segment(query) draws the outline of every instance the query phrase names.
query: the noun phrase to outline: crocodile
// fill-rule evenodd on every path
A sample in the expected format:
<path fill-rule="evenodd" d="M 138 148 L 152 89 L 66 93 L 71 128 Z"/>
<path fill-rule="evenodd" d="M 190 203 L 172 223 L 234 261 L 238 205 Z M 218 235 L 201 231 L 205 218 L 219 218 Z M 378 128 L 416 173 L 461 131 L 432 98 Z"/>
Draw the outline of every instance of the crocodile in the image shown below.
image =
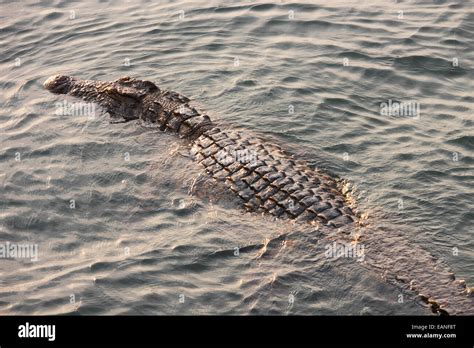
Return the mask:
<path fill-rule="evenodd" d="M 124 76 L 114 81 L 85 80 L 66 75 L 53 75 L 42 84 L 46 89 L 55 94 L 65 94 L 98 104 L 111 116 L 113 124 L 136 120 L 168 132 L 177 134 L 189 147 L 190 153 L 208 175 L 226 187 L 228 191 L 233 193 L 246 211 L 267 214 L 279 219 L 289 219 L 335 230 L 355 230 L 364 224 L 363 214 L 359 212 L 352 196 L 347 188 L 346 181 L 311 166 L 306 161 L 296 159 L 278 145 L 270 143 L 250 132 L 222 126 L 213 120 L 192 101 L 182 94 L 172 91 L 161 89 L 152 82 Z M 437 314 L 468 314 L 474 312 L 474 302 L 471 296 L 472 290 L 461 280 L 457 280 L 449 269 L 434 262 L 428 266 L 415 260 L 412 254 L 427 255 L 424 259 L 432 259 L 428 254 L 409 245 L 405 248 L 391 249 L 385 245 L 379 246 L 380 240 L 369 236 L 363 240 L 372 252 L 374 264 L 396 260 L 396 264 L 385 265 L 385 269 L 397 270 L 396 281 L 412 291 Z"/>

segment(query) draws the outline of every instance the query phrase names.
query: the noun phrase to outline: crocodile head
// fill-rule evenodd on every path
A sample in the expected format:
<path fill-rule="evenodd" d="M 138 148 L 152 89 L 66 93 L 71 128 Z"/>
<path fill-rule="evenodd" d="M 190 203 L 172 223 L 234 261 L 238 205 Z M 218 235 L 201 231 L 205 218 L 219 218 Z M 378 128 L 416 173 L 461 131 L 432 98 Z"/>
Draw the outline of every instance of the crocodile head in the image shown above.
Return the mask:
<path fill-rule="evenodd" d="M 56 94 L 65 94 L 81 98 L 87 101 L 95 103 L 102 107 L 114 118 L 124 119 L 126 121 L 140 118 L 142 111 L 143 101 L 146 97 L 160 92 L 160 90 L 156 85 L 149 81 L 140 80 L 128 77 L 123 77 L 114 81 L 106 81 L 84 80 L 65 75 L 54 75 L 47 79 L 43 85 L 49 91 Z"/>
<path fill-rule="evenodd" d="M 76 79 L 70 76 L 64 75 L 54 75 L 49 78 L 44 82 L 43 86 L 48 90 L 53 93 L 58 94 L 67 94 L 68 92 L 72 87 Z"/>

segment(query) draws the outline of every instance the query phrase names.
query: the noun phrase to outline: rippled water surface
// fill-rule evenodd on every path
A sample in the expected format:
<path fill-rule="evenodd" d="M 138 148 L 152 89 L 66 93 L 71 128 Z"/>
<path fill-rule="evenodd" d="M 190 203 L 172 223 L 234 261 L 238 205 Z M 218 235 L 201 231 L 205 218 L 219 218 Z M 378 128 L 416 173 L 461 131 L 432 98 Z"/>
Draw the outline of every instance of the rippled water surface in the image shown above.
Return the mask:
<path fill-rule="evenodd" d="M 196 99 L 214 118 L 262 133 L 313 164 L 346 178 L 358 188 L 360 209 L 368 214 L 374 234 L 380 223 L 402 233 L 415 258 L 420 247 L 450 265 L 457 277 L 474 284 L 473 198 L 474 194 L 473 72 L 474 12 L 470 1 L 384 1 L 240 2 L 64 1 L 28 1 L 19 3 L 0 0 L 0 242 L 38 244 L 39 260 L 0 258 L 0 314 L 19 314 L 430 314 L 409 292 L 399 304 L 401 290 L 384 280 L 381 272 L 369 271 L 353 260 L 326 258 L 311 228 L 243 212 L 217 196 L 209 186 L 190 196 L 188 190 L 200 170 L 188 157 L 185 146 L 172 135 L 145 129 L 136 123 L 110 124 L 106 114 L 57 116 L 57 103 L 74 102 L 73 98 L 51 95 L 41 85 L 50 74 L 63 73 L 83 78 L 113 80 L 125 75 L 145 78 Z M 389 101 L 413 101 L 420 104 L 419 118 L 381 115 L 381 103 Z"/>

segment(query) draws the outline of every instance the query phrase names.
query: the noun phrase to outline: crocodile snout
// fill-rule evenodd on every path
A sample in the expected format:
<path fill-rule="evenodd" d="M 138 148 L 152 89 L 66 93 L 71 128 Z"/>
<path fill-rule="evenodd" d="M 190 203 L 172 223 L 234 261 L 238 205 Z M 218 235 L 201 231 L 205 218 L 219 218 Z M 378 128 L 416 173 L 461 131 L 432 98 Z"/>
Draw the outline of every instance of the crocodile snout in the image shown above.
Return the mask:
<path fill-rule="evenodd" d="M 72 77 L 65 75 L 56 75 L 49 77 L 42 85 L 48 90 L 53 93 L 60 94 L 66 94 L 71 88 L 73 84 L 75 79 Z"/>

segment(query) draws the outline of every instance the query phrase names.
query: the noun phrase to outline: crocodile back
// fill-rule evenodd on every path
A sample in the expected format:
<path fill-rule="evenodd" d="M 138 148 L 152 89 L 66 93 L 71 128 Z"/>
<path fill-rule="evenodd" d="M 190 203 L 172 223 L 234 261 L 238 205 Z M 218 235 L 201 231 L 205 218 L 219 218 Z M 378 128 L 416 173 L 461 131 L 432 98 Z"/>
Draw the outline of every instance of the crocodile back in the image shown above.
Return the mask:
<path fill-rule="evenodd" d="M 238 130 L 222 130 L 216 127 L 205 132 L 193 142 L 191 152 L 195 158 L 205 169 L 207 173 L 215 179 L 222 182 L 241 199 L 243 207 L 248 211 L 267 213 L 279 218 L 287 218 L 302 221 L 339 227 L 355 222 L 357 217 L 347 200 L 346 195 L 342 192 L 339 180 L 310 167 L 305 161 L 297 161 L 277 145 L 268 143 L 264 140 L 248 132 L 242 132 Z"/>

